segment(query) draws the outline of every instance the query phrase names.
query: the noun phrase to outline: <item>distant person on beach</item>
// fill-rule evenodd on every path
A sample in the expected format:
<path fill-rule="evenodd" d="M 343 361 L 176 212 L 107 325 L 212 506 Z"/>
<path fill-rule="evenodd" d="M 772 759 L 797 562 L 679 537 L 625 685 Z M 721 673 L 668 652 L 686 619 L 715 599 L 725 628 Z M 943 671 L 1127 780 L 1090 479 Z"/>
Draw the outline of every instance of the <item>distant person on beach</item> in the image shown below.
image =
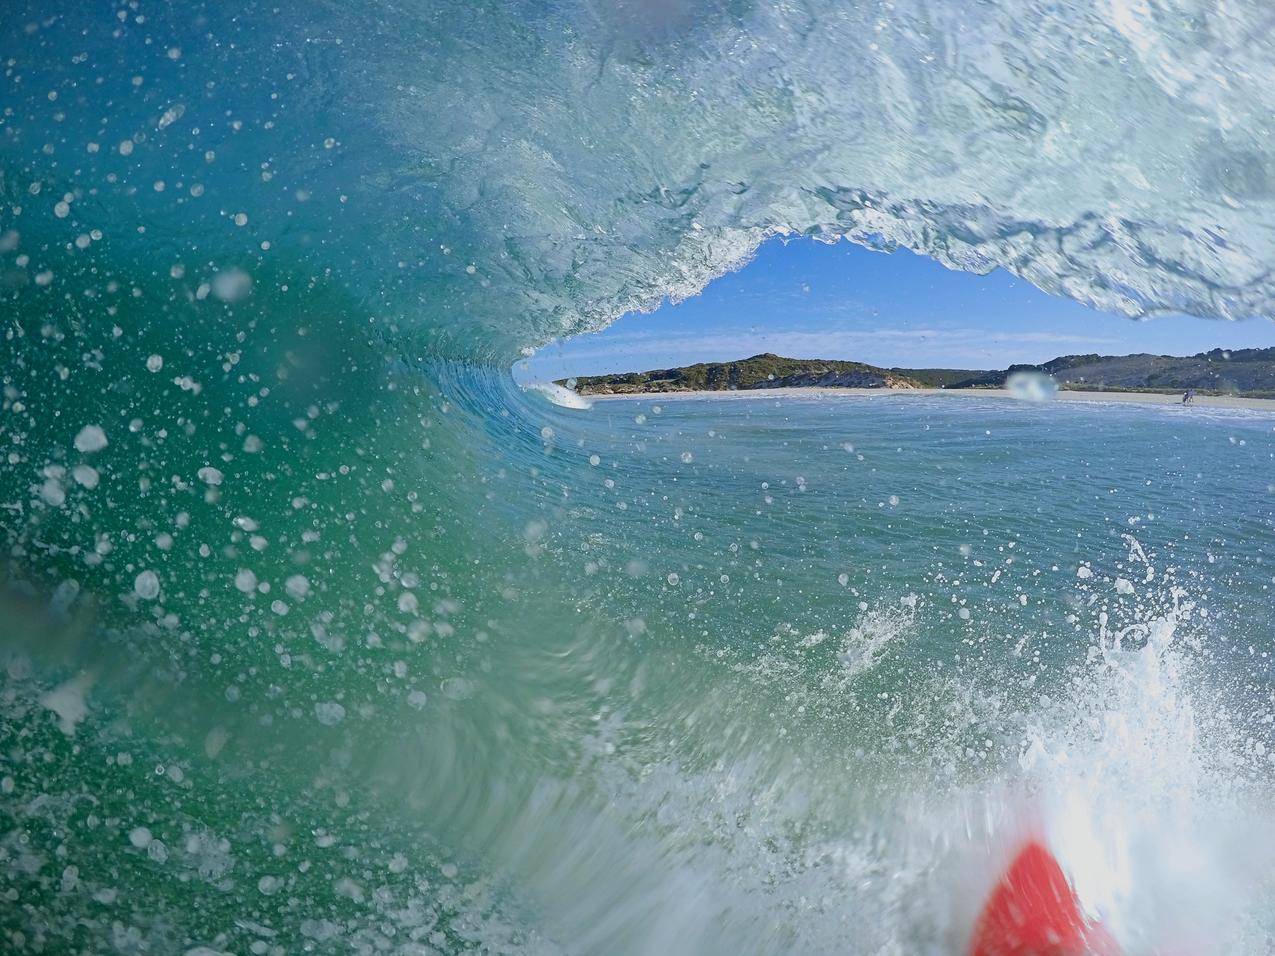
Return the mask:
<path fill-rule="evenodd" d="M 1191 404 L 1195 396 L 1195 390 L 1189 387 L 1184 394 L 1182 400 L 1182 405 L 1187 405 Z"/>

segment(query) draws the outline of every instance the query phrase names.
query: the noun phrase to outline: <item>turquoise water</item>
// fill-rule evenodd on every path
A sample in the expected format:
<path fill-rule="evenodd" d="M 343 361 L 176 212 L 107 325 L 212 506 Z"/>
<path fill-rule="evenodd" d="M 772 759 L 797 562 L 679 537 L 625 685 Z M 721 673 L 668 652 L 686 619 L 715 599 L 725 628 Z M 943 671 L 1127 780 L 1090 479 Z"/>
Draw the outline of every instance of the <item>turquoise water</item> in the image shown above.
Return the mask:
<path fill-rule="evenodd" d="M 956 950 L 1006 836 L 1038 824 L 1059 835 L 1081 889 L 1135 952 L 1169 938 L 1222 933 L 1242 953 L 1264 932 L 1265 892 L 1258 877 L 1269 787 L 1273 416 L 1240 411 L 906 397 L 603 401 L 584 411 L 506 392 L 512 414 L 485 419 L 501 453 L 477 458 L 463 482 L 484 502 L 476 516 L 367 526 L 384 550 L 360 568 L 340 535 L 272 567 L 269 555 L 296 532 L 283 528 L 258 552 L 239 520 L 192 576 L 182 528 L 147 624 L 99 632 L 100 622 L 145 609 L 134 589 L 88 611 L 84 590 L 54 596 L 72 636 L 22 635 L 10 652 L 5 737 L 18 742 L 7 768 L 8 864 L 18 890 L 9 929 L 52 941 L 101 939 L 124 923 L 153 946 L 395 947 L 415 931 L 430 949 L 714 952 Z M 491 537 L 473 560 L 441 568 L 434 557 L 480 518 Z M 202 627 L 165 621 L 171 607 L 201 584 Z M 184 496 L 192 513 L 223 511 L 205 487 Z M 391 480 L 404 503 L 428 487 L 410 473 Z M 416 404 L 431 415 L 462 414 L 436 397 Z M 68 492 L 87 507 L 103 487 Z"/>
<path fill-rule="evenodd" d="M 1005 267 L 1048 291 L 1129 316 L 1183 310 L 1209 320 L 1269 315 L 1275 63 L 1263 11 L 1001 2 L 970 14 L 958 5 L 504 2 L 162 4 L 19 0 L 0 9 L 0 658 L 0 950 L 19 953 L 960 953 L 994 868 L 1023 831 L 1045 830 L 1086 903 L 1132 953 L 1269 951 L 1272 460 L 1275 421 L 1265 413 L 921 399 L 614 402 L 569 410 L 515 387 L 508 368 L 530 349 L 700 289 L 778 233 L 912 250 L 969 272 Z"/>

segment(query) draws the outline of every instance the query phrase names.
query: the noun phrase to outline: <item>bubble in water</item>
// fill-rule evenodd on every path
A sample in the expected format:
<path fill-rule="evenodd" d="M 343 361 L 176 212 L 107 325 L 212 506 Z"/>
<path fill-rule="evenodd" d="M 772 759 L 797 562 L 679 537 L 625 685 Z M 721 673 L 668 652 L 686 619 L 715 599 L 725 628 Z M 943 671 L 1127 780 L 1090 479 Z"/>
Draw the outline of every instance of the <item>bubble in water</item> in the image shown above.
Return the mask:
<path fill-rule="evenodd" d="M 342 721 L 346 714 L 345 708 L 340 704 L 334 701 L 316 703 L 314 709 L 316 719 L 325 726 L 333 726 Z"/>
<path fill-rule="evenodd" d="M 217 273 L 211 281 L 211 290 L 216 297 L 225 302 L 231 303 L 239 301 L 245 298 L 251 293 L 253 284 L 250 276 L 244 271 L 237 269 L 229 269 Z"/>
<path fill-rule="evenodd" d="M 98 471 L 92 467 L 86 464 L 81 464 L 76 466 L 72 470 L 72 476 L 76 482 L 86 489 L 92 490 L 99 484 L 100 476 Z"/>
<path fill-rule="evenodd" d="M 151 570 L 144 570 L 136 576 L 134 583 L 134 591 L 137 596 L 145 600 L 153 600 L 158 597 L 160 590 L 160 582 L 155 572 Z"/>
<path fill-rule="evenodd" d="M 40 496 L 46 503 L 54 507 L 60 507 L 65 503 L 66 491 L 61 481 L 56 476 L 49 476 L 40 488 Z"/>
<path fill-rule="evenodd" d="M 96 425 L 85 425 L 74 438 L 74 448 L 82 453 L 92 453 L 107 447 L 108 441 L 103 429 Z"/>
<path fill-rule="evenodd" d="M 1019 400 L 1040 403 L 1051 401 L 1058 393 L 1058 383 L 1050 374 L 1036 370 L 1015 371 L 1007 377 L 1005 386 L 1011 397 Z"/>
<path fill-rule="evenodd" d="M 139 826 L 130 831 L 128 836 L 130 844 L 138 849 L 144 849 L 151 843 L 153 838 L 150 830 L 147 827 Z"/>

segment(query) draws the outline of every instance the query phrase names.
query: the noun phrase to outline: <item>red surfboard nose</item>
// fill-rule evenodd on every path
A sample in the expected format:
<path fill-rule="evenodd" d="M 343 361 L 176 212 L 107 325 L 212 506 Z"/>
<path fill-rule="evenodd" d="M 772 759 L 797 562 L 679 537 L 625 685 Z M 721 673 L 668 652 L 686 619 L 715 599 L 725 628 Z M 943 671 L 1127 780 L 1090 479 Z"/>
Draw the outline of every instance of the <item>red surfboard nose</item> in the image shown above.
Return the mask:
<path fill-rule="evenodd" d="M 1102 928 L 1085 920 L 1074 892 L 1059 864 L 1047 848 L 1035 841 L 1029 841 L 1018 853 L 990 895 L 976 924 L 970 951 L 971 956 L 1119 956 L 1118 948 Z"/>

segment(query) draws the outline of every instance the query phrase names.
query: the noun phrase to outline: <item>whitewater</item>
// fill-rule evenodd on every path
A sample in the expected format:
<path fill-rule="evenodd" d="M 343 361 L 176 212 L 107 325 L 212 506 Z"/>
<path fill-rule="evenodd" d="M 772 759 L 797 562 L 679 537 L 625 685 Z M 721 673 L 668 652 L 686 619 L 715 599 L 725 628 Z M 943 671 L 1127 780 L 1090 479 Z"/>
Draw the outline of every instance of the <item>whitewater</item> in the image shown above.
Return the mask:
<path fill-rule="evenodd" d="M 1085 903 L 1130 953 L 1271 950 L 1272 554 L 1275 536 L 1275 418 L 1259 411 L 897 396 L 605 402 L 515 385 L 509 367 L 542 345 L 697 292 L 778 235 L 909 249 L 968 272 L 1004 268 L 1048 291 L 1136 319 L 1183 311 L 1211 322 L 1273 314 L 1275 51 L 1264 6 L 1175 0 L 1088 3 L 408 2 L 12 2 L 0 9 L 0 944 L 9 953 L 964 953 L 978 905 L 1018 836 L 1045 832 Z"/>

